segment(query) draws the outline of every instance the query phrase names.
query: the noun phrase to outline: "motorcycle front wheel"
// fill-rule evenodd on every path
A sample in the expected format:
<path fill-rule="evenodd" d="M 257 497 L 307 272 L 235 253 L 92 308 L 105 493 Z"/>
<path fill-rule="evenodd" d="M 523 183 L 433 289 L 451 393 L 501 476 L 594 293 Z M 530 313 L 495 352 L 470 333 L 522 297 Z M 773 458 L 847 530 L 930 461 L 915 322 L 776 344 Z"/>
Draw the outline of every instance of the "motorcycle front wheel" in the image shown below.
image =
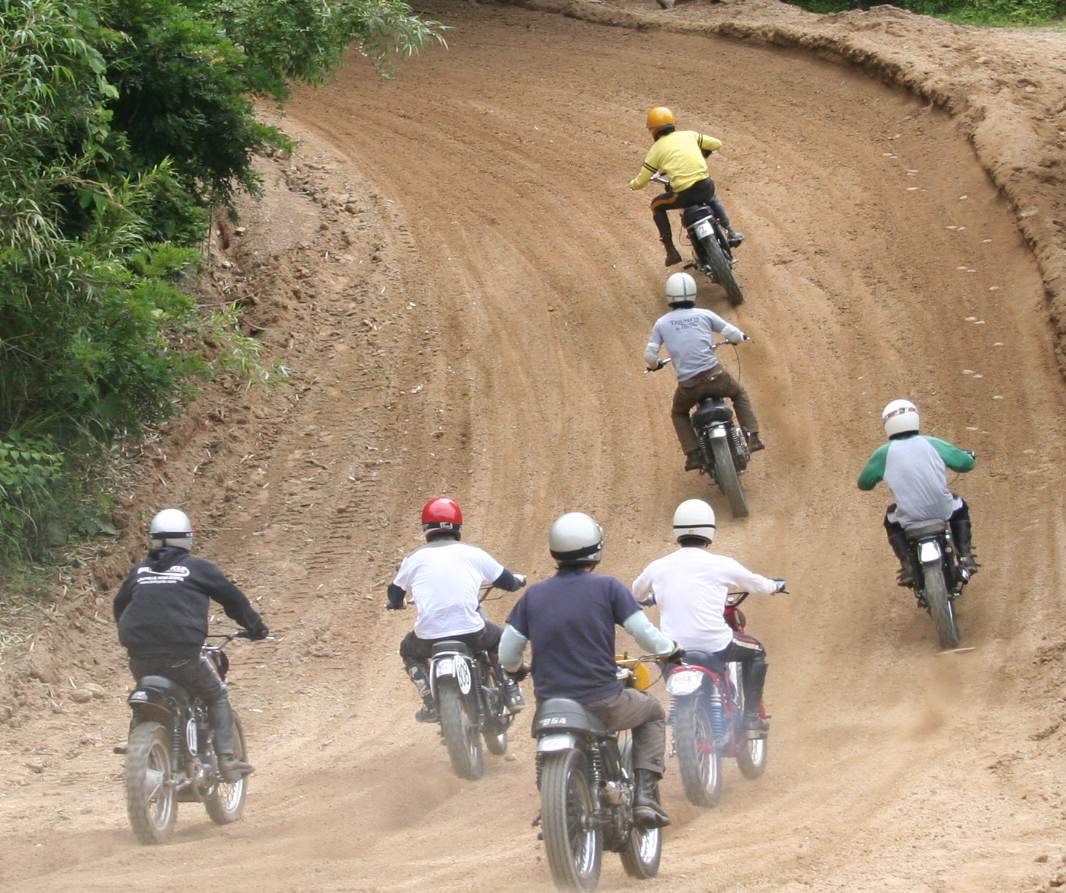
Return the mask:
<path fill-rule="evenodd" d="M 711 438 L 711 450 L 714 463 L 714 476 L 720 488 L 726 496 L 729 502 L 733 516 L 738 518 L 747 516 L 749 512 L 747 501 L 729 446 L 727 438 L 723 437 Z"/>
<path fill-rule="evenodd" d="M 248 776 L 243 776 L 239 781 L 231 783 L 220 782 L 215 785 L 204 799 L 204 806 L 211 820 L 217 824 L 224 825 L 238 821 L 242 815 L 247 792 Z M 247 761 L 247 751 L 242 726 L 238 716 L 234 710 L 234 740 L 235 746 L 234 755 L 241 761 Z"/>
<path fill-rule="evenodd" d="M 484 762 L 479 730 L 477 724 L 470 716 L 466 708 L 462 694 L 454 684 L 444 684 L 437 689 L 437 699 L 442 733 L 454 771 L 459 777 L 475 781 L 483 776 Z"/>
<path fill-rule="evenodd" d="M 633 827 L 620 856 L 626 874 L 637 879 L 647 879 L 657 876 L 660 864 L 662 851 L 662 828 L 647 828 Z M 635 789 L 635 773 L 632 760 L 632 742 L 631 733 L 627 731 L 619 734 L 619 742 L 622 765 L 628 779 Z"/>
<path fill-rule="evenodd" d="M 565 890 L 593 890 L 598 884 L 602 863 L 603 843 L 602 832 L 594 822 L 595 802 L 587 775 L 585 755 L 579 750 L 571 749 L 544 755 L 541 776 L 541 817 L 544 842 L 553 881 L 557 888 Z"/>
<path fill-rule="evenodd" d="M 737 306 L 744 302 L 743 293 L 732 272 L 731 266 L 716 238 L 711 235 L 703 238 L 700 242 L 706 262 L 711 269 L 716 282 L 721 285 L 726 293 L 727 299 L 732 306 Z"/>
<path fill-rule="evenodd" d="M 958 648 L 960 641 L 960 636 L 953 603 L 949 597 L 942 562 L 934 564 L 922 565 L 926 602 L 936 630 L 941 649 Z"/>
<path fill-rule="evenodd" d="M 177 812 L 177 798 L 175 790 L 170 784 L 172 773 L 170 739 L 167 729 L 158 722 L 143 722 L 134 726 L 128 738 L 125 771 L 127 813 L 134 834 L 141 843 L 149 845 L 165 843 L 169 838 L 175 825 Z"/>
<path fill-rule="evenodd" d="M 707 709 L 698 696 L 693 696 L 678 701 L 674 707 L 674 740 L 682 783 L 687 799 L 696 806 L 711 807 L 718 805 L 721 795 L 721 757 L 715 747 L 711 722 Z"/>

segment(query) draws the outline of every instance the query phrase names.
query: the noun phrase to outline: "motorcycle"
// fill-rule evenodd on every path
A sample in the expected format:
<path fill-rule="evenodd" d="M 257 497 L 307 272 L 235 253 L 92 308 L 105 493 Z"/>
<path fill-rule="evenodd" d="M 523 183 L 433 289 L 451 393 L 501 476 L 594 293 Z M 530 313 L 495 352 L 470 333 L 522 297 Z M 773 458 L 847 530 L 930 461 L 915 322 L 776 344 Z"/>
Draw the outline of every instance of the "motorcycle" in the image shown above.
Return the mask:
<path fill-rule="evenodd" d="M 164 676 L 144 676 L 127 699 L 133 714 L 127 744 L 114 750 L 125 755 L 125 782 L 128 819 L 135 835 L 142 844 L 161 844 L 168 840 L 175 826 L 179 802 L 201 802 L 214 823 L 224 825 L 238 821 L 242 815 L 248 787 L 247 776 L 229 784 L 223 780 L 219 772 L 207 704 Z M 218 645 L 204 645 L 201 651 L 214 665 L 220 677 L 225 680 L 229 664 L 224 648 L 235 638 L 249 638 L 246 630 L 208 635 L 208 639 L 222 639 Z M 244 762 L 247 758 L 246 742 L 241 721 L 234 709 L 235 757 Z"/>
<path fill-rule="evenodd" d="M 429 670 L 430 687 L 437 709 L 441 736 L 446 746 L 453 769 L 459 777 L 474 780 L 481 778 L 484 772 L 482 741 L 493 755 L 503 755 L 508 747 L 508 730 L 514 718 L 508 696 L 508 682 L 503 669 L 485 652 L 475 654 L 465 643 L 453 639 L 433 644 Z M 479 603 L 486 600 L 490 587 L 482 593 Z"/>
<path fill-rule="evenodd" d="M 766 768 L 768 732 L 744 730 L 744 696 L 739 662 L 723 664 L 707 652 L 686 650 L 682 664 L 673 668 L 667 678 L 666 687 L 671 697 L 670 721 L 672 726 L 673 754 L 677 756 L 683 787 L 688 800 L 698 806 L 713 807 L 720 801 L 722 782 L 722 759 L 735 758 L 745 778 L 754 779 L 762 775 Z M 725 611 L 726 620 L 735 631 L 743 632 L 746 620 L 739 606 L 749 593 L 733 593 L 729 597 Z M 766 718 L 765 708 L 760 704 L 760 717 Z"/>
<path fill-rule="evenodd" d="M 577 701 L 556 697 L 539 703 L 533 724 L 533 737 L 537 739 L 536 774 L 542 812 L 533 825 L 540 824 L 553 881 L 558 889 L 594 890 L 599 883 L 604 849 L 618 853 L 627 875 L 641 880 L 657 876 L 662 852 L 662 829 L 635 826 L 632 811 L 636 784 L 632 758 L 632 743 L 629 731 L 613 732 Z M 643 690 L 652 684 L 646 664 L 658 660 L 654 657 L 625 658 L 618 658 L 618 676 L 628 685 Z"/>
<path fill-rule="evenodd" d="M 703 472 L 713 478 L 728 500 L 734 517 L 748 517 L 749 510 L 740 475 L 747 467 L 751 456 L 745 431 L 735 423 L 733 411 L 723 398 L 708 397 L 701 400 L 691 418 L 692 425 L 696 433 L 703 464 Z M 658 362 L 656 369 L 660 369 L 671 362 L 668 358 Z"/>
<path fill-rule="evenodd" d="M 682 218 L 694 256 L 692 260 L 685 264 L 685 269 L 696 269 L 723 288 L 730 305 L 737 306 L 744 302 L 744 295 L 732 271 L 736 261 L 726 232 L 709 205 L 702 204 L 683 209 Z M 670 179 L 656 172 L 650 179 L 662 184 L 671 192 Z"/>
<path fill-rule="evenodd" d="M 960 634 L 954 603 L 972 575 L 972 571 L 961 566 L 949 522 L 935 520 L 913 525 L 904 528 L 908 545 L 912 552 L 918 572 L 912 585 L 920 607 L 925 608 L 932 618 L 941 648 L 945 649 L 956 648 L 960 645 Z"/>

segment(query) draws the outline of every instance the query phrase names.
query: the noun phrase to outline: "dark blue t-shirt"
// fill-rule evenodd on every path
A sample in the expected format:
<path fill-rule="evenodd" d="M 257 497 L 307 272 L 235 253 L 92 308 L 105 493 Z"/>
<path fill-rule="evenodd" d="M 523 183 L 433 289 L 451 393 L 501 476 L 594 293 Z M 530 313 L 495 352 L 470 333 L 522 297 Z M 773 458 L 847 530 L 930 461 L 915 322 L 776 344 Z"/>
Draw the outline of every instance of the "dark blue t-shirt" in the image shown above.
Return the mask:
<path fill-rule="evenodd" d="M 507 622 L 530 641 L 533 652 L 532 672 L 536 699 L 541 700 L 554 697 L 571 698 L 583 703 L 590 703 L 610 698 L 623 690 L 623 683 L 616 678 L 615 649 L 615 628 L 641 609 L 626 586 L 616 578 L 582 571 L 561 571 L 556 576 L 531 586 L 510 613 Z"/>

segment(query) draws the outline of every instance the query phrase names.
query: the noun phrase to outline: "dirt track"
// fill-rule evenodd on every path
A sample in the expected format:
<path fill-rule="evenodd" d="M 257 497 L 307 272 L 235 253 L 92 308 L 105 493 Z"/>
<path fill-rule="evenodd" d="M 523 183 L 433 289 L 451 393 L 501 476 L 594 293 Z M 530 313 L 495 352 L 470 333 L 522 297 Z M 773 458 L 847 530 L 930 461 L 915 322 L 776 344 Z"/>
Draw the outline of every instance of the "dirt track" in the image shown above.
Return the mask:
<path fill-rule="evenodd" d="M 393 651 L 413 617 L 381 612 L 384 585 L 403 552 L 417 544 L 417 512 L 427 494 L 450 492 L 468 512 L 468 536 L 520 571 L 546 575 L 545 530 L 561 510 L 591 510 L 607 528 L 606 571 L 628 580 L 669 545 L 669 515 L 679 499 L 712 493 L 704 479 L 683 475 L 667 412 L 672 380 L 642 375 L 641 350 L 661 306 L 662 266 L 646 201 L 623 188 L 646 150 L 641 110 L 662 101 L 726 144 L 711 168 L 738 227 L 749 234 L 739 271 L 750 299 L 736 315 L 706 286 L 700 302 L 731 317 L 757 341 L 726 360 L 750 388 L 768 445 L 746 477 L 753 518 L 720 525 L 718 546 L 759 570 L 788 578 L 793 596 L 750 606 L 749 621 L 770 650 L 771 769 L 754 785 L 730 769 L 723 805 L 709 813 L 686 805 L 674 771 L 664 790 L 674 821 L 656 888 L 675 890 L 1035 890 L 1059 872 L 1065 822 L 1062 579 L 1064 404 L 1037 262 L 973 150 L 948 115 L 860 73 L 800 52 L 699 36 L 608 28 L 526 10 L 441 3 L 435 14 L 456 25 L 449 48 L 404 64 L 399 81 L 379 84 L 357 63 L 331 86 L 296 97 L 287 127 L 305 141 L 301 161 L 272 177 L 265 218 L 236 250 L 240 267 L 270 286 L 256 311 L 298 371 L 293 388 L 250 398 L 214 421 L 175 432 L 166 461 L 167 499 L 184 500 L 211 523 L 203 548 L 256 595 L 282 642 L 234 650 L 234 698 L 250 726 L 257 771 L 245 821 L 222 831 L 185 805 L 174 845 L 148 852 L 133 844 L 125 824 L 118 758 L 107 753 L 127 722 L 121 695 L 84 705 L 54 696 L 54 712 L 3 727 L 11 784 L 0 794 L 1 888 L 23 890 L 172 889 L 211 885 L 244 890 L 542 889 L 550 881 L 530 820 L 537 812 L 530 741 L 518 731 L 511 761 L 494 761 L 479 784 L 452 778 L 433 731 L 410 721 L 416 702 Z M 960 607 L 968 655 L 936 656 L 931 623 L 898 588 L 879 522 L 886 494 L 859 495 L 853 479 L 880 438 L 879 408 L 904 393 L 919 402 L 929 429 L 979 453 L 979 468 L 958 485 L 972 504 L 982 569 Z M 120 693 L 126 684 L 101 599 L 101 624 L 85 620 L 74 653 L 80 674 Z M 630 885 L 612 860 L 604 885 Z"/>

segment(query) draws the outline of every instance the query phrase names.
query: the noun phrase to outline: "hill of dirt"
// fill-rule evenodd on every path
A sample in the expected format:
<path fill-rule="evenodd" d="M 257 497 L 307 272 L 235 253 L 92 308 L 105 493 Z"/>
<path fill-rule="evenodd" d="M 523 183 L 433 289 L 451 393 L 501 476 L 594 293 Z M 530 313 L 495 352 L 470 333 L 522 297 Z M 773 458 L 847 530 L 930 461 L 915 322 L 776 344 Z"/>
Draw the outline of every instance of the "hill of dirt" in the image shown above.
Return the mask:
<path fill-rule="evenodd" d="M 1057 335 L 1062 283 L 1063 34 L 959 28 L 889 9 L 819 18 L 766 0 L 660 10 L 652 4 L 571 2 L 552 11 L 438 1 L 430 13 L 455 25 L 448 45 L 405 63 L 397 81 L 381 82 L 355 58 L 332 85 L 299 93 L 284 124 L 302 143 L 295 158 L 264 160 L 268 199 L 221 239 L 216 289 L 242 298 L 271 352 L 293 370 L 286 383 L 246 391 L 218 385 L 145 449 L 140 477 L 127 496 L 122 537 L 70 578 L 55 606 L 4 655 L 0 742 L 7 783 L 0 792 L 0 889 L 29 890 L 219 887 L 265 890 L 543 889 L 550 881 L 536 833 L 532 747 L 520 723 L 507 760 L 494 760 L 480 783 L 456 780 L 432 729 L 412 722 L 416 701 L 394 651 L 413 618 L 382 611 L 384 588 L 402 555 L 419 542 L 418 511 L 429 494 L 454 494 L 467 513 L 466 537 L 536 579 L 552 572 L 544 541 L 552 518 L 575 507 L 594 513 L 608 532 L 604 571 L 628 580 L 670 545 L 669 515 L 681 498 L 710 497 L 722 516 L 717 546 L 760 571 L 788 578 L 793 595 L 750 605 L 750 628 L 768 645 L 773 728 L 768 775 L 752 784 L 730 768 L 722 806 L 710 813 L 685 804 L 673 766 L 663 788 L 672 815 L 660 879 L 645 886 L 675 891 L 1036 890 L 1060 883 L 1066 820 L 1063 584 L 1065 407 Z M 108 605 L 157 505 L 183 503 L 202 532 L 197 549 L 221 564 L 255 599 L 280 641 L 233 648 L 233 689 L 258 765 L 244 822 L 220 830 L 186 804 L 173 844 L 146 852 L 131 840 L 124 813 L 120 760 L 109 749 L 126 734 L 125 676 Z M 748 234 L 738 271 L 749 299 L 736 313 L 705 283 L 699 299 L 756 338 L 725 359 L 751 392 L 768 446 L 745 476 L 753 516 L 738 523 L 704 478 L 685 474 L 668 417 L 669 375 L 643 376 L 641 352 L 662 305 L 663 268 L 646 200 L 624 189 L 646 150 L 643 109 L 662 102 L 725 144 L 711 168 L 737 226 Z M 979 467 L 956 485 L 972 504 L 981 571 L 959 605 L 968 654 L 937 655 L 931 623 L 898 588 L 879 520 L 888 494 L 860 495 L 853 480 L 880 438 L 879 408 L 901 394 L 920 403 L 928 430 L 978 452 Z M 612 863 L 604 886 L 632 885 Z"/>

